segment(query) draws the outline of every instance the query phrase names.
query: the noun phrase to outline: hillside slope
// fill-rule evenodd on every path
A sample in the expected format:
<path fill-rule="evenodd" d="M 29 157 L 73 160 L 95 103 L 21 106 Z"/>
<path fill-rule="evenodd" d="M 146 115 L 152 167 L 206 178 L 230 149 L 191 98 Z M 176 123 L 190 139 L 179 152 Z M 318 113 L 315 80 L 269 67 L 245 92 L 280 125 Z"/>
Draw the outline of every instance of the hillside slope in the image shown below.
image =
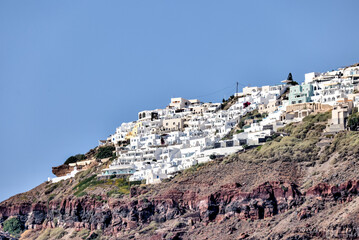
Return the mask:
<path fill-rule="evenodd" d="M 95 176 L 104 166 L 98 166 L 84 172 L 77 174 L 75 178 L 54 184 L 44 183 L 28 192 L 14 196 L 0 204 L 0 223 L 15 216 L 26 230 L 20 239 L 306 239 L 341 238 L 350 239 L 358 237 L 359 189 L 358 163 L 359 149 L 359 132 L 345 132 L 332 136 L 322 135 L 329 113 L 306 117 L 301 123 L 291 124 L 281 130 L 285 136 L 277 136 L 264 145 L 224 158 L 190 168 L 171 179 L 156 185 L 130 184 L 125 180 L 120 179 L 98 180 Z"/>

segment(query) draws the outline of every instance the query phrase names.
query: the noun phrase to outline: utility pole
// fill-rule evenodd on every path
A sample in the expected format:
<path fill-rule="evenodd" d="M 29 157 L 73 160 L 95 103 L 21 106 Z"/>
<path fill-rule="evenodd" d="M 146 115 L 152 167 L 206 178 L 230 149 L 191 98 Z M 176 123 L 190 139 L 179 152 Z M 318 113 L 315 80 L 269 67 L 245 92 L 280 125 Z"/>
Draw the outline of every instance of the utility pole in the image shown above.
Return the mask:
<path fill-rule="evenodd" d="M 236 82 L 236 95 L 238 92 L 238 82 Z"/>

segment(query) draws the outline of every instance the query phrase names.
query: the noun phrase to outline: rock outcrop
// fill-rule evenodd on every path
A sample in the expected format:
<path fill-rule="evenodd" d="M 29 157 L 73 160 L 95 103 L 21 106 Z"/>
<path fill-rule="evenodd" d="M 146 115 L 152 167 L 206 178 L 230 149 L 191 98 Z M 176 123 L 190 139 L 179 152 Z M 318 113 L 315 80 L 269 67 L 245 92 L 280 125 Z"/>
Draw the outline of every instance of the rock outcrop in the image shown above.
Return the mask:
<path fill-rule="evenodd" d="M 54 167 L 52 167 L 52 172 L 55 176 L 59 177 L 64 176 L 70 173 L 74 170 L 74 167 L 70 166 L 66 164 L 64 164 Z"/>
<path fill-rule="evenodd" d="M 164 194 L 146 198 L 141 194 L 146 192 L 138 188 L 133 188 L 131 192 L 132 197 L 120 199 L 109 198 L 104 201 L 99 201 L 90 197 L 77 198 L 73 197 L 65 198 L 60 202 L 56 201 L 10 205 L 0 205 L 0 220 L 4 221 L 11 216 L 17 216 L 30 229 L 52 228 L 59 226 L 81 229 L 86 228 L 92 230 L 101 229 L 108 233 L 117 233 L 123 230 L 134 229 L 152 222 L 162 223 L 179 217 L 183 218 L 192 225 L 196 223 L 222 222 L 226 219 L 233 218 L 240 220 L 255 220 L 269 218 L 300 206 L 308 198 L 316 198 L 328 201 L 344 202 L 352 200 L 358 193 L 359 185 L 358 181 L 349 181 L 339 186 L 330 186 L 326 184 L 320 184 L 311 188 L 303 195 L 294 184 L 279 182 L 267 182 L 257 187 L 250 192 L 242 192 L 240 184 L 236 183 L 223 186 L 216 192 L 205 195 L 190 191 L 183 192 L 175 189 L 170 189 Z M 311 216 L 314 212 L 303 209 L 298 214 L 298 219 L 304 219 Z"/>
<path fill-rule="evenodd" d="M 325 183 L 321 183 L 311 188 L 306 192 L 306 196 L 309 197 L 320 197 L 321 199 L 328 200 L 332 200 L 344 202 L 347 201 L 351 201 L 354 196 L 358 195 L 359 191 L 359 183 L 358 179 L 353 181 L 348 181 L 340 185 L 336 186 L 331 186 Z"/>

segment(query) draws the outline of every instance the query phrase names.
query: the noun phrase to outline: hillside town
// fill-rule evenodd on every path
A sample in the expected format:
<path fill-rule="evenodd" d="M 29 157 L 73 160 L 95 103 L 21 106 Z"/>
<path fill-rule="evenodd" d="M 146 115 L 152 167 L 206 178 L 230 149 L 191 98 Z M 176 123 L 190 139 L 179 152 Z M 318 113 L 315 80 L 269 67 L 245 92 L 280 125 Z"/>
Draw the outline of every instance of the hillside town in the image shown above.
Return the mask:
<path fill-rule="evenodd" d="M 313 72 L 305 74 L 304 82 L 299 84 L 294 80 L 291 74 L 278 85 L 255 87 L 244 87 L 241 92 L 237 92 L 227 100 L 223 99 L 221 103 L 202 102 L 198 99 L 171 98 L 170 103 L 164 109 L 145 110 L 138 113 L 137 121 L 122 123 L 114 133 L 105 140 L 100 140 L 98 147 L 113 146 L 115 155 L 108 167 L 104 168 L 98 178 L 128 176 L 130 181 L 144 181 L 148 184 L 157 183 L 195 165 L 207 162 L 219 157 L 227 156 L 240 151 L 244 151 L 250 147 L 262 145 L 278 133 L 278 129 L 292 122 L 298 122 L 310 114 L 331 111 L 333 117 L 329 120 L 326 131 L 328 134 L 343 131 L 347 128 L 347 118 L 359 104 L 359 64 L 322 73 Z M 71 173 L 48 180 L 56 182 L 73 177 L 85 166 L 89 166 L 95 159 L 90 160 L 71 163 Z"/>

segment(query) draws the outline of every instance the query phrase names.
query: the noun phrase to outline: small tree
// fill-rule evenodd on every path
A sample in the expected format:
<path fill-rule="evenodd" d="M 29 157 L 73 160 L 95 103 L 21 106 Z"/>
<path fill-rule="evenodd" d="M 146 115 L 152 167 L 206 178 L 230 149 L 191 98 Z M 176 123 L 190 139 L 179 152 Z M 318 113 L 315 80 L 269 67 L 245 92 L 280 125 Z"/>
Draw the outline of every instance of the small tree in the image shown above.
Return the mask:
<path fill-rule="evenodd" d="M 350 117 L 348 119 L 348 125 L 347 123 L 348 128 L 352 131 L 356 131 L 358 129 L 359 125 L 359 118 L 358 113 L 357 113 L 350 115 Z"/>
<path fill-rule="evenodd" d="M 10 233 L 12 235 L 16 236 L 20 234 L 24 229 L 24 227 L 20 220 L 18 218 L 14 217 L 14 218 L 7 219 L 3 224 L 3 227 L 4 231 Z"/>
<path fill-rule="evenodd" d="M 65 162 L 64 164 L 68 165 L 68 164 L 77 162 L 77 158 L 74 156 L 70 156 Z"/>
<path fill-rule="evenodd" d="M 115 147 L 113 146 L 104 146 L 106 147 L 101 147 L 99 148 L 97 153 L 96 156 L 97 159 L 101 159 L 108 158 L 113 156 L 113 152 L 115 149 Z"/>

